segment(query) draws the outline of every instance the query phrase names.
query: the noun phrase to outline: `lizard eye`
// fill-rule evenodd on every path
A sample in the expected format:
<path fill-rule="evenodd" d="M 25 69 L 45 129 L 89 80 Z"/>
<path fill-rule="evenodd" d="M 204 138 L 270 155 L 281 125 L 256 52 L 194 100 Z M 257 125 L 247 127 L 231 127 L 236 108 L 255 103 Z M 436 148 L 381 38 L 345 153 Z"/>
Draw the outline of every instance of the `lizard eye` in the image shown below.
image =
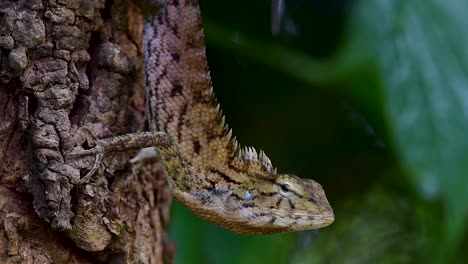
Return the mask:
<path fill-rule="evenodd" d="M 290 185 L 285 183 L 286 184 L 281 184 L 280 186 L 281 192 L 286 193 L 290 191 Z"/>
<path fill-rule="evenodd" d="M 304 190 L 298 178 L 292 175 L 280 175 L 276 180 L 276 190 L 280 195 L 288 197 L 299 197 L 303 196 Z"/>
<path fill-rule="evenodd" d="M 251 190 L 247 190 L 244 195 L 244 201 L 248 202 L 253 200 L 254 196 L 253 192 Z"/>

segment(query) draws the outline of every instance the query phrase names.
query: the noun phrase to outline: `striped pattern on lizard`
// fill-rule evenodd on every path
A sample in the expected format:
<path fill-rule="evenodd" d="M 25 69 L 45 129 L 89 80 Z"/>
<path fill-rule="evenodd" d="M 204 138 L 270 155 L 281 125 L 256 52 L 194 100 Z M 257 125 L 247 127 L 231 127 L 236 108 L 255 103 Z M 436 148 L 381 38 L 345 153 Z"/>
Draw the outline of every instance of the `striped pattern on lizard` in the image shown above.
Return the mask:
<path fill-rule="evenodd" d="M 87 179 L 94 174 L 104 154 L 113 151 L 122 151 L 150 146 L 157 148 L 168 175 L 168 181 L 174 196 L 186 206 L 202 218 L 215 223 L 234 232 L 246 234 L 266 234 L 296 231 L 324 227 L 334 222 L 334 216 L 321 185 L 310 179 L 302 179 L 292 174 L 278 174 L 269 159 L 264 152 L 257 153 L 253 147 L 240 147 L 228 126 L 213 93 L 205 52 L 204 38 L 198 1 L 194 0 L 169 0 L 162 10 L 155 15 L 146 18 L 144 32 L 147 109 L 150 132 L 137 133 L 101 140 L 97 147 L 80 153 L 85 155 L 97 154 L 96 166 L 83 178 Z"/>

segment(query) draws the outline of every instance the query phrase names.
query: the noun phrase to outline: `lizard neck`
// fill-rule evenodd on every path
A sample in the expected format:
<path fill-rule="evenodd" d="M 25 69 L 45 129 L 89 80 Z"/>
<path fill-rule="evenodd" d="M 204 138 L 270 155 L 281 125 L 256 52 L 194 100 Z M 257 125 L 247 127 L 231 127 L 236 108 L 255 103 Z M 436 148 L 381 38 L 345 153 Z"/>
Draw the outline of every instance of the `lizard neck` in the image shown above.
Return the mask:
<path fill-rule="evenodd" d="M 226 124 L 213 92 L 209 70 L 207 64 L 203 31 L 198 1 L 172 0 L 167 3 L 164 9 L 157 14 L 146 19 L 144 39 L 145 43 L 146 75 L 146 86 L 149 121 L 151 131 L 162 131 L 168 134 L 177 148 L 183 161 L 194 177 L 202 178 L 204 187 L 208 188 L 216 182 L 217 187 L 234 187 L 248 179 L 246 175 L 251 173 L 266 175 L 276 173 L 264 152 L 257 154 L 254 148 L 240 149 L 236 140 L 232 135 Z"/>

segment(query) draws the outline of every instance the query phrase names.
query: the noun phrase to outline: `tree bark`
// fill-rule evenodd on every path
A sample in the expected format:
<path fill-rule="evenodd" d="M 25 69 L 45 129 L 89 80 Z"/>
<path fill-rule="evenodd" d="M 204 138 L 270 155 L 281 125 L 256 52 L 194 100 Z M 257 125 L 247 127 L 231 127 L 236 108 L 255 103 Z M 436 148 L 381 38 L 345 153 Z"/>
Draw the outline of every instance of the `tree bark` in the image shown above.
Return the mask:
<path fill-rule="evenodd" d="M 88 184 L 79 184 L 80 179 L 92 166 L 95 157 L 70 159 L 66 155 L 75 148 L 88 148 L 93 145 L 91 134 L 98 138 L 146 130 L 145 113 L 142 31 L 143 17 L 139 8 L 130 1 L 120 0 L 5 0 L 0 2 L 0 263 L 173 263 L 174 248 L 168 239 L 164 227 L 168 221 L 171 196 L 165 181 L 164 171 L 159 162 L 131 165 L 128 161 L 133 153 L 118 153 L 106 157 L 99 173 Z"/>

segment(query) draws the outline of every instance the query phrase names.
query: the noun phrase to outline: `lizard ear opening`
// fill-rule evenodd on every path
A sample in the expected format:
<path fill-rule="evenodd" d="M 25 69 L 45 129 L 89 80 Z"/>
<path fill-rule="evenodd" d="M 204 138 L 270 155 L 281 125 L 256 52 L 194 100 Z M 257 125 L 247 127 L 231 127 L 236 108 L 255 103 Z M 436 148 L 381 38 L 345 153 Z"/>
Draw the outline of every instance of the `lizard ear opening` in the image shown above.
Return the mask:
<path fill-rule="evenodd" d="M 246 190 L 246 192 L 244 194 L 244 201 L 249 202 L 253 200 L 254 199 L 254 195 L 252 191 L 253 190 Z"/>

